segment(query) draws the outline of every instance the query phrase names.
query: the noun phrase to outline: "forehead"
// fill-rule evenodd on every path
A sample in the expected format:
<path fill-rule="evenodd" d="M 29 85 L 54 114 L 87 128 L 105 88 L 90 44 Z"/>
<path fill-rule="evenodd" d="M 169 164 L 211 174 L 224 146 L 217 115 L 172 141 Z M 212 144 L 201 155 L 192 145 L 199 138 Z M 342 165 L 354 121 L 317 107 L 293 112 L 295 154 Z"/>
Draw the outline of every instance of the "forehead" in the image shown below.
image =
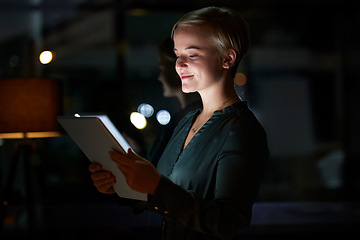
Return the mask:
<path fill-rule="evenodd" d="M 174 37 L 173 35 L 174 43 L 174 48 L 178 50 L 182 48 L 192 47 L 205 48 L 210 48 L 215 47 L 215 45 L 211 40 L 211 30 L 209 26 L 205 25 L 200 25 L 202 26 L 181 26 L 177 28 L 174 32 Z"/>

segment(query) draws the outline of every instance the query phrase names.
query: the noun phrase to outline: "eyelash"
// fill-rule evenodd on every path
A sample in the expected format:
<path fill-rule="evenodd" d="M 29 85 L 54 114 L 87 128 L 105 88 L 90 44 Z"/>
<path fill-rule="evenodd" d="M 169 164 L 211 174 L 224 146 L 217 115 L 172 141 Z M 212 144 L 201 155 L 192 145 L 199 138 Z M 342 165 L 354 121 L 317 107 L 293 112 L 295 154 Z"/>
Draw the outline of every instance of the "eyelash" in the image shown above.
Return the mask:
<path fill-rule="evenodd" d="M 188 56 L 190 57 L 188 58 L 195 58 L 199 56 L 197 54 L 193 54 Z M 176 59 L 177 59 L 181 56 L 178 55 L 176 55 Z"/>

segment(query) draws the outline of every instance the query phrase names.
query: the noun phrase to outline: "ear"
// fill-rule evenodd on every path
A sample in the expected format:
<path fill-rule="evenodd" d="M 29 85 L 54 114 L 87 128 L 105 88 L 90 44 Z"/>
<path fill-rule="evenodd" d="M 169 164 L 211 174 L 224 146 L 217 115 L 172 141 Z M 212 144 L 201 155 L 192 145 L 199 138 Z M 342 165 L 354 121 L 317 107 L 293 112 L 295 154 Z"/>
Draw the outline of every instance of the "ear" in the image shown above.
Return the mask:
<path fill-rule="evenodd" d="M 223 61 L 223 68 L 228 69 L 233 66 L 234 63 L 236 59 L 237 55 L 236 51 L 233 49 L 231 48 L 227 50 L 224 56 Z"/>

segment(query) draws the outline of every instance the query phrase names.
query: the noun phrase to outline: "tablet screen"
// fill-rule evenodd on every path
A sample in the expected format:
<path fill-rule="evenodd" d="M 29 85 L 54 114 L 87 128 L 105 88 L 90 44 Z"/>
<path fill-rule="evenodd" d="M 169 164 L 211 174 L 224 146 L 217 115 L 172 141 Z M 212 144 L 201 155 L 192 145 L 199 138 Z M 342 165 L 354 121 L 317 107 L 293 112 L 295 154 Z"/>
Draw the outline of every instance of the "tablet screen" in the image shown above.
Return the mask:
<path fill-rule="evenodd" d="M 102 165 L 104 170 L 110 171 L 116 178 L 116 183 L 114 186 L 115 190 L 120 197 L 142 200 L 147 200 L 147 195 L 142 193 L 137 192 L 129 188 L 123 175 L 114 162 L 109 157 L 108 152 L 111 150 L 127 153 L 128 149 L 131 147 L 126 140 L 106 115 L 89 115 L 78 117 L 66 116 L 61 116 L 57 117 L 58 122 L 60 123 L 67 133 L 91 162 L 96 162 Z"/>

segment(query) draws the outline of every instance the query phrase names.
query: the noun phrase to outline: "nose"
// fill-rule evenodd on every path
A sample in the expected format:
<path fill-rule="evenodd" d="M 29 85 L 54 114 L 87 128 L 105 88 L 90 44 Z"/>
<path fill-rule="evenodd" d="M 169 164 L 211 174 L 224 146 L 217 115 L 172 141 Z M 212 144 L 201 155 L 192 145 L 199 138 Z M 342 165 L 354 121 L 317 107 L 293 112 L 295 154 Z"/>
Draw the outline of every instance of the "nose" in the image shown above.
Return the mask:
<path fill-rule="evenodd" d="M 179 67 L 185 67 L 186 66 L 186 62 L 183 60 L 185 59 L 179 56 L 176 61 L 176 65 L 177 69 Z"/>

